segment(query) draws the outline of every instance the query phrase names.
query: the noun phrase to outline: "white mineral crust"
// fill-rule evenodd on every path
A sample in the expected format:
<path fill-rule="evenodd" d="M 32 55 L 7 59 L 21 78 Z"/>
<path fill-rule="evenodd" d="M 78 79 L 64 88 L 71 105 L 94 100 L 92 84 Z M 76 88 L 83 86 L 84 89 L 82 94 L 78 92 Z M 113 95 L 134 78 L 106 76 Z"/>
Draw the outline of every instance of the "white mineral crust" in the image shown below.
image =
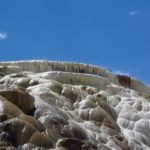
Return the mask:
<path fill-rule="evenodd" d="M 117 75 L 97 66 L 66 62 L 36 61 L 31 61 L 5 62 L 0 62 L 0 145 L 0 149 L 5 148 L 34 149 L 39 148 L 43 149 L 62 150 L 123 150 L 150 150 L 150 88 L 139 81 L 125 75 Z"/>

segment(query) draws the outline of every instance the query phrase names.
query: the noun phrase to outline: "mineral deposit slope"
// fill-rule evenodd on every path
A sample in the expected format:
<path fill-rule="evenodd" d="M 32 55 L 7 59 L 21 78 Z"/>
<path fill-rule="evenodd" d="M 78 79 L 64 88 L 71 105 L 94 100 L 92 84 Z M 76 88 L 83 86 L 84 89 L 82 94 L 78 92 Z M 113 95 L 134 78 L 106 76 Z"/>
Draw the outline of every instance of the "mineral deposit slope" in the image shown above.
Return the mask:
<path fill-rule="evenodd" d="M 126 75 L 120 75 L 112 73 L 100 67 L 91 65 L 66 62 L 38 61 L 35 60 L 31 61 L 5 62 L 0 62 L 0 145 L 1 149 L 6 148 L 17 149 L 34 149 L 39 148 L 44 149 L 67 150 L 146 150 L 150 150 L 150 88 L 139 81 Z"/>

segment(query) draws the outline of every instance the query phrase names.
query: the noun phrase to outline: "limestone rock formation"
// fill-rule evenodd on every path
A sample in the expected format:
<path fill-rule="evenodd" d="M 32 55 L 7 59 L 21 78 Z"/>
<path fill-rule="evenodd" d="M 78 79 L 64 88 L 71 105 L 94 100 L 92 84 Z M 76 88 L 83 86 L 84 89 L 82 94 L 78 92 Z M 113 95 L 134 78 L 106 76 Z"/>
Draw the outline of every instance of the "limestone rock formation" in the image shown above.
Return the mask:
<path fill-rule="evenodd" d="M 150 88 L 139 81 L 126 75 L 121 75 L 112 73 L 102 68 L 96 66 L 83 64 L 64 62 L 36 61 L 20 61 L 16 62 L 1 62 L 0 65 L 0 149 L 20 149 L 24 150 L 31 149 L 69 150 L 150 150 Z"/>

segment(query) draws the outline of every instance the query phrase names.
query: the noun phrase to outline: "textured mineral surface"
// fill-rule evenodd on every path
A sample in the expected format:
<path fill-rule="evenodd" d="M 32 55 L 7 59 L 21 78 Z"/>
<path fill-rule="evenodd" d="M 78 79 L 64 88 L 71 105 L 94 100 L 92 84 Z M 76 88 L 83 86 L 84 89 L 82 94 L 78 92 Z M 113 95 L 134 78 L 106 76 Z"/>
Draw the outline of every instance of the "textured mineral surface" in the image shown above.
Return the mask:
<path fill-rule="evenodd" d="M 125 75 L 114 74 L 102 68 L 96 66 L 83 64 L 64 62 L 38 61 L 20 61 L 16 62 L 1 62 L 0 65 L 0 149 L 17 149 L 26 150 L 30 149 L 41 150 L 49 149 L 54 150 L 150 150 L 150 88 L 135 79 Z"/>

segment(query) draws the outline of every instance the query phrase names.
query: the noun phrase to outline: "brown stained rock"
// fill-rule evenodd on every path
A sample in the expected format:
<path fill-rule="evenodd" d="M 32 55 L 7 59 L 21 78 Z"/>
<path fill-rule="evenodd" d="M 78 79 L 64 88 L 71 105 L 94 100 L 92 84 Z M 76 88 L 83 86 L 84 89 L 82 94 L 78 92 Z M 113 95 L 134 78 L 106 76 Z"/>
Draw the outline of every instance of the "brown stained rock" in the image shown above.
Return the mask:
<path fill-rule="evenodd" d="M 27 143 L 31 143 L 32 144 L 37 146 L 35 147 L 52 148 L 53 146 L 53 145 L 51 141 L 47 135 L 43 133 L 38 132 L 36 128 L 30 123 L 27 122 L 29 121 L 23 121 L 22 119 L 14 118 L 3 122 L 4 123 L 0 123 L 0 128 L 3 132 L 3 134 L 4 135 L 0 134 L 0 138 L 1 138 L 5 141 L 12 143 L 13 146 L 18 147 Z"/>
<path fill-rule="evenodd" d="M 15 105 L 9 101 L 5 98 L 1 96 L 0 97 L 0 113 L 1 113 L 11 116 L 15 117 L 19 114 L 23 114 L 23 112 Z"/>
<path fill-rule="evenodd" d="M 39 121 L 43 124 L 45 128 L 49 129 L 53 128 L 56 129 L 57 133 L 61 134 L 61 129 L 62 129 L 64 125 L 68 124 L 68 123 L 65 119 L 58 115 L 51 115 L 53 116 L 49 115 L 45 115 L 47 116 L 44 116 L 40 118 L 39 117 Z"/>
<path fill-rule="evenodd" d="M 46 129 L 46 133 L 45 131 L 46 134 L 53 144 L 55 147 L 56 142 L 61 138 L 63 137 L 57 132 L 58 131 L 54 128 L 53 128 Z"/>
<path fill-rule="evenodd" d="M 72 138 L 64 138 L 60 139 L 56 145 L 56 147 L 63 147 L 68 149 L 69 150 L 82 150 L 82 146 L 84 143 L 76 139 Z"/>
<path fill-rule="evenodd" d="M 97 107 L 90 110 L 89 115 L 90 115 L 89 119 L 93 121 L 102 122 L 103 122 L 103 120 L 107 118 L 107 122 L 109 119 L 109 122 L 111 122 L 110 119 L 109 113 L 108 115 L 107 112 L 99 106 L 97 106 Z"/>
<path fill-rule="evenodd" d="M 120 85 L 128 88 L 131 88 L 131 78 L 125 75 L 117 75 L 117 77 L 119 81 Z"/>
<path fill-rule="evenodd" d="M 3 130 L 6 133 L 8 133 L 9 137 L 8 141 L 11 142 L 16 148 L 18 145 L 22 145 L 28 142 L 30 138 L 33 134 L 33 133 L 37 131 L 36 128 L 35 128 L 30 124 L 20 119 L 14 118 L 12 119 L 10 119 L 2 123 L 0 123 L 0 127 L 2 131 Z"/>
<path fill-rule="evenodd" d="M 71 90 L 69 87 L 64 87 L 61 93 L 62 95 L 70 99 L 73 104 L 76 100 L 78 95 L 76 95 L 78 94 L 74 92 L 72 88 Z"/>
<path fill-rule="evenodd" d="M 69 121 L 69 125 L 65 125 L 62 130 L 61 132 L 64 138 L 65 137 L 70 137 L 80 140 L 87 140 L 88 138 L 87 134 L 86 133 L 83 128 L 81 128 L 78 124 L 73 121 Z"/>
<path fill-rule="evenodd" d="M 116 129 L 118 128 L 114 129 L 111 125 L 112 124 L 109 124 L 105 123 L 107 124 L 103 123 L 100 127 L 100 129 L 101 133 L 108 134 L 106 135 L 112 136 L 116 136 L 120 137 L 119 134 L 120 136 L 120 132 Z"/>
<path fill-rule="evenodd" d="M 97 146 L 89 142 L 88 142 L 83 145 L 82 146 L 82 150 L 100 150 L 96 148 L 98 147 Z"/>
<path fill-rule="evenodd" d="M 98 89 L 91 87 L 87 87 L 86 90 L 87 93 L 92 95 L 97 93 L 98 91 Z"/>
<path fill-rule="evenodd" d="M 64 126 L 61 131 L 61 135 L 64 137 L 71 138 L 72 136 L 69 126 L 70 125 L 64 125 Z"/>
<path fill-rule="evenodd" d="M 51 141 L 48 137 L 47 135 L 46 137 L 46 135 L 39 132 L 35 132 L 31 137 L 29 141 L 29 143 L 31 143 L 39 147 L 48 148 L 48 149 L 53 147 L 53 145 Z"/>
<path fill-rule="evenodd" d="M 10 145 L 12 144 L 7 141 L 0 141 L 0 150 L 15 150 L 15 147 L 12 145 Z"/>
<path fill-rule="evenodd" d="M 95 121 L 100 123 L 101 125 L 101 123 L 105 124 L 109 126 L 109 125 L 114 129 L 118 131 L 119 129 L 117 124 L 114 119 L 109 113 L 110 112 L 108 112 L 101 107 L 99 106 L 98 106 L 95 108 L 90 110 L 89 114 L 89 118 L 91 121 Z"/>
<path fill-rule="evenodd" d="M 25 91 L 9 89 L 10 90 L 2 89 L 4 90 L 0 90 L 0 95 L 1 95 L 21 109 L 23 112 L 28 114 L 32 111 L 33 111 L 35 107 L 34 106 L 34 98 L 26 92 Z"/>
<path fill-rule="evenodd" d="M 41 132 L 45 130 L 44 126 L 36 119 L 34 117 L 25 115 L 26 114 L 20 114 L 16 116 L 18 117 L 17 118 L 21 119 L 27 122 L 33 126 L 39 131 Z"/>
<path fill-rule="evenodd" d="M 115 109 L 114 109 L 106 103 L 104 102 L 99 101 L 101 102 L 98 103 L 100 107 L 104 109 L 113 119 L 115 122 L 117 119 L 117 115 L 115 111 Z"/>
<path fill-rule="evenodd" d="M 99 93 L 95 93 L 97 94 L 94 94 L 95 100 L 97 102 L 107 102 L 107 97 L 104 95 Z"/>
<path fill-rule="evenodd" d="M 2 122 L 8 119 L 8 116 L 4 113 L 0 113 L 0 122 Z"/>
<path fill-rule="evenodd" d="M 79 115 L 82 119 L 87 120 L 89 120 L 90 114 L 89 116 L 90 108 L 87 109 L 81 109 L 79 113 Z"/>
<path fill-rule="evenodd" d="M 6 120 L 14 118 L 14 115 L 13 117 L 11 113 L 11 115 L 9 114 L 4 113 L 0 113 L 0 122 L 6 121 Z"/>

